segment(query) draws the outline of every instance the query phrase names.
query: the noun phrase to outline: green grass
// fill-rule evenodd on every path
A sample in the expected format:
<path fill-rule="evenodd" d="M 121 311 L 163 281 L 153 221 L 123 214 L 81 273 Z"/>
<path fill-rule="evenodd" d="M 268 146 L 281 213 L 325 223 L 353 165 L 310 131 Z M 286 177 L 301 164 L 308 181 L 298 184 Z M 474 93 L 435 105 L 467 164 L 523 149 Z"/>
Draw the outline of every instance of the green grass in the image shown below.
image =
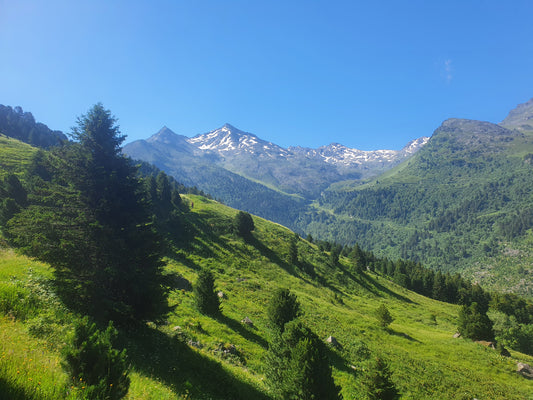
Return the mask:
<path fill-rule="evenodd" d="M 282 226 L 254 217 L 256 228 L 251 238 L 243 240 L 230 231 L 231 222 L 237 211 L 197 196 L 184 196 L 184 202 L 194 202 L 194 207 L 185 216 L 189 233 L 167 256 L 167 274 L 178 274 L 194 283 L 200 267 L 210 267 L 215 275 L 217 288 L 225 293 L 221 318 L 211 318 L 200 314 L 195 308 L 192 291 L 177 288 L 170 293 L 170 304 L 177 306 L 164 324 L 158 326 L 150 322 L 132 331 L 120 331 L 120 342 L 127 350 L 132 367 L 129 399 L 226 398 L 259 399 L 268 397 L 268 387 L 264 379 L 263 362 L 270 338 L 266 320 L 265 309 L 273 290 L 279 287 L 287 287 L 298 296 L 303 312 L 302 320 L 325 340 L 330 334 L 337 338 L 343 348 L 330 350 L 334 378 L 341 387 L 345 399 L 362 398 L 361 381 L 367 362 L 361 349 L 368 348 L 372 357 L 382 354 L 390 363 L 394 381 L 405 399 L 532 399 L 533 383 L 518 376 L 515 371 L 517 360 L 532 363 L 533 358 L 514 352 L 509 360 L 471 341 L 451 338 L 456 328 L 458 307 L 432 300 L 408 291 L 375 274 L 352 275 L 349 271 L 349 260 L 342 258 L 336 268 L 328 265 L 329 255 L 318 250 L 315 245 L 303 240 L 298 241 L 299 264 L 295 266 L 288 263 L 291 232 Z M 74 398 L 78 394 L 65 383 L 69 380 L 60 367 L 60 351 L 76 317 L 63 308 L 46 284 L 52 273 L 47 266 L 16 254 L 10 250 L 1 250 L 0 255 L 0 285 L 15 285 L 22 292 L 36 293 L 37 298 L 24 317 L 18 318 L 6 311 L 0 319 L 0 390 L 16 399 L 30 398 L 43 399 Z M 386 331 L 378 326 L 375 311 L 381 303 L 386 304 L 395 320 Z M 236 354 L 226 354 L 221 350 L 231 344 L 237 348 Z M 244 326 L 240 321 L 247 316 L 255 323 L 253 327 Z M 5 286 L 0 286 L 0 294 L 6 292 Z"/>
<path fill-rule="evenodd" d="M 33 155 L 36 151 L 36 148 L 15 139 L 10 138 L 0 134 L 0 179 L 4 178 L 7 173 L 14 173 L 20 175 L 25 171 L 27 166 L 31 160 Z"/>

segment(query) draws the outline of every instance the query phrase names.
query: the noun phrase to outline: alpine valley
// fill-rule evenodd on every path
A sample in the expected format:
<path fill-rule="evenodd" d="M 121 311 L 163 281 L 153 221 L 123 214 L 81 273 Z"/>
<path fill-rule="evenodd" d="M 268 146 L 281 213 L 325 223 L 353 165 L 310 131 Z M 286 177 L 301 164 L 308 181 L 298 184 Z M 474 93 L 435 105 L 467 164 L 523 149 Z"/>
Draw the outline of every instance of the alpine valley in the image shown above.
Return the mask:
<path fill-rule="evenodd" d="M 533 296 L 533 253 L 529 251 L 533 236 L 529 230 L 533 225 L 533 99 L 511 111 L 506 119 L 498 124 L 472 120 L 448 119 L 430 136 L 413 140 L 401 150 L 360 151 L 335 143 L 315 149 L 299 147 L 284 148 L 227 124 L 216 130 L 190 138 L 176 134 L 165 127 L 148 139 L 132 142 L 124 147 L 124 152 L 133 158 L 152 163 L 184 184 L 197 187 L 230 206 L 244 210 L 282 224 L 302 234 L 309 234 L 318 239 L 351 245 L 357 243 L 383 257 L 411 259 L 440 270 L 457 271 L 488 287 Z"/>
<path fill-rule="evenodd" d="M 120 147 L 124 139 L 110 111 L 98 103 L 80 118 L 69 140 L 60 132 L 51 130 L 18 107 L 0 106 L 0 399 L 21 400 L 91 399 L 298 400 L 317 399 L 530 400 L 533 390 L 533 303 L 531 297 L 532 225 L 533 101 L 517 107 L 501 124 L 454 119 L 445 121 L 430 138 L 416 139 L 400 151 L 363 152 L 336 144 L 316 149 L 282 148 L 229 125 L 192 138 L 177 135 L 165 128 L 149 139 Z M 268 215 L 275 223 L 256 215 Z"/>

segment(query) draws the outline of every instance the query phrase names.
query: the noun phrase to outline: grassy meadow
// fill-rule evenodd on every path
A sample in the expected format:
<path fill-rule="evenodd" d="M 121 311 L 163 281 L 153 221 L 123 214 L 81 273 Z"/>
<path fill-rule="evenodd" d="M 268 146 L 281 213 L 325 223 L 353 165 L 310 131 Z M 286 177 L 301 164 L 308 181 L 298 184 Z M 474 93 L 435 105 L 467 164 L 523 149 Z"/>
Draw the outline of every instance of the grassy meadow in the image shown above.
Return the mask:
<path fill-rule="evenodd" d="M 516 362 L 533 363 L 533 358 L 516 352 L 508 359 L 491 350 L 468 340 L 452 338 L 456 330 L 459 307 L 429 299 L 406 290 L 373 273 L 354 274 L 350 272 L 350 260 L 341 257 L 338 266 L 330 266 L 329 255 L 303 239 L 298 240 L 298 265 L 289 264 L 289 244 L 294 234 L 282 226 L 254 217 L 255 227 L 252 237 L 245 240 L 233 233 L 231 226 L 236 210 L 198 196 L 187 195 L 182 198 L 190 207 L 184 215 L 184 235 L 174 241 L 166 256 L 166 275 L 174 284 L 169 296 L 173 310 L 165 321 L 145 321 L 137 326 L 120 330 L 119 341 L 127 350 L 131 367 L 131 384 L 127 399 L 268 399 L 270 395 L 263 368 L 270 338 L 265 309 L 274 289 L 285 286 L 298 296 L 303 311 L 302 320 L 324 340 L 332 334 L 341 345 L 329 351 L 334 377 L 345 399 L 365 399 L 360 382 L 370 360 L 379 355 L 388 361 L 396 385 L 405 399 L 533 399 L 533 383 L 516 374 Z M 61 367 L 61 351 L 77 317 L 63 307 L 50 288 L 51 269 L 46 265 L 17 254 L 4 245 L 0 253 L 0 391 L 15 399 L 83 398 L 83 389 L 76 390 L 67 383 L 68 379 Z M 196 310 L 190 284 L 195 284 L 198 269 L 209 267 L 215 275 L 217 289 L 224 293 L 221 317 L 205 317 Z M 374 311 L 384 303 L 395 319 L 387 330 L 379 327 Z M 245 316 L 252 320 L 252 327 L 240 322 Z"/>

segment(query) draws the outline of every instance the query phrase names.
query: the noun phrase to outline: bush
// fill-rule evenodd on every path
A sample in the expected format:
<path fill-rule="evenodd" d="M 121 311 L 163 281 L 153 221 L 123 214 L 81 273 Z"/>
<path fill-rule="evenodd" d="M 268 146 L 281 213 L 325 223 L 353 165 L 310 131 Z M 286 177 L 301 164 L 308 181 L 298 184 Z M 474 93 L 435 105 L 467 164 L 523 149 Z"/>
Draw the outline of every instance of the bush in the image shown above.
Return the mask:
<path fill-rule="evenodd" d="M 96 324 L 90 322 L 86 316 L 76 325 L 73 339 L 63 350 L 63 367 L 71 377 L 76 386 L 82 389 L 84 398 L 98 400 L 109 400 L 120 399 L 127 395 L 130 383 L 125 349 L 120 351 L 113 347 L 117 332 L 110 320 L 106 331 L 98 330 Z"/>

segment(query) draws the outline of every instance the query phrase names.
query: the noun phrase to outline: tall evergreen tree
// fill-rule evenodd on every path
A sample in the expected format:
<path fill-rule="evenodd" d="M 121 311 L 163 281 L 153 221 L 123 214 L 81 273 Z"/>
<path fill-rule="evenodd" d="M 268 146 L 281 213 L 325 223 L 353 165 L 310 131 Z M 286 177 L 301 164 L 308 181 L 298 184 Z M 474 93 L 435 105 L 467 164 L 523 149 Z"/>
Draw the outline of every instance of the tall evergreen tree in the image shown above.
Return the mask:
<path fill-rule="evenodd" d="M 38 200 L 10 222 L 11 237 L 30 254 L 50 263 L 55 269 L 55 279 L 59 292 L 68 304 L 103 319 L 155 318 L 165 312 L 167 308 L 165 292 L 162 286 L 162 265 L 158 237 L 152 229 L 148 209 L 143 199 L 142 186 L 136 175 L 136 166 L 121 154 L 121 144 L 126 136 L 121 135 L 115 119 L 101 104 L 97 104 L 85 115 L 78 119 L 78 125 L 73 131 L 72 136 L 77 142 L 57 150 L 48 168 L 54 171 L 53 184 L 43 185 L 36 181 L 34 187 Z"/>

